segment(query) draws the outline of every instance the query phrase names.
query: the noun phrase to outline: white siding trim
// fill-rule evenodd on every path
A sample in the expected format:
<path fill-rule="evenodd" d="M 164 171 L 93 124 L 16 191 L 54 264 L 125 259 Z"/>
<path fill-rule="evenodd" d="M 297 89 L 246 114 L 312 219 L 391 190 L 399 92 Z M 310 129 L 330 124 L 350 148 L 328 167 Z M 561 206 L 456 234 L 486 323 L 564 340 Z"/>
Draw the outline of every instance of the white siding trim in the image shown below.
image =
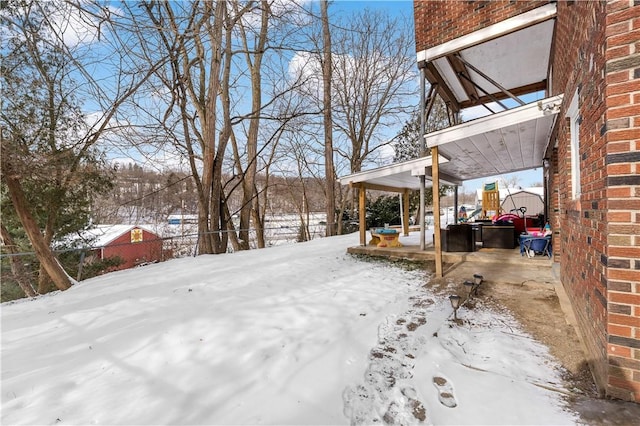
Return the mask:
<path fill-rule="evenodd" d="M 580 97 L 577 88 L 565 116 L 570 119 L 570 147 L 571 169 L 571 187 L 572 199 L 578 199 L 581 193 L 580 158 L 580 137 L 579 133 L 580 123 L 579 98 Z"/>
<path fill-rule="evenodd" d="M 458 38 L 449 41 L 439 45 L 421 51 L 417 53 L 417 62 L 432 61 L 436 59 L 495 38 L 505 35 L 555 17 L 557 12 L 556 3 L 550 3 L 543 6 L 505 20 Z"/>

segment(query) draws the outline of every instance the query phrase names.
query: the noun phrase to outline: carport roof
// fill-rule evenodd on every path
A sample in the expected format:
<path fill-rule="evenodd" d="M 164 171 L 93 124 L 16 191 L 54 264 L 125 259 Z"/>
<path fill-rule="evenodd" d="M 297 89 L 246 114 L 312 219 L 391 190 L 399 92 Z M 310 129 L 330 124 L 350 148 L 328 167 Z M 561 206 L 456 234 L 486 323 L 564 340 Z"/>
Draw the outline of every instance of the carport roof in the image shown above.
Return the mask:
<path fill-rule="evenodd" d="M 550 3 L 540 7 L 424 50 L 417 52 L 418 65 L 425 68 L 425 75 L 429 82 L 436 87 L 441 97 L 456 110 L 484 104 L 508 98 L 510 94 L 516 96 L 546 90 L 555 28 L 556 4 Z"/>
<path fill-rule="evenodd" d="M 464 123 L 425 135 L 428 148 L 439 146 L 440 183 L 459 186 L 463 181 L 541 167 L 544 155 L 556 117 L 562 102 L 562 94 L 499 113 Z M 341 184 L 362 184 L 373 189 L 419 189 L 420 185 L 419 175 L 426 173 L 426 179 L 430 181 L 431 156 L 421 158 L 340 177 Z"/>
<path fill-rule="evenodd" d="M 426 78 L 448 104 L 456 111 L 479 105 L 496 108 L 488 105 L 507 98 L 515 99 L 521 106 L 509 109 L 503 104 L 504 111 L 470 121 L 425 135 L 428 148 L 438 146 L 440 158 L 440 178 L 442 183 L 458 185 L 464 181 L 542 167 L 554 124 L 564 96 L 559 95 L 526 104 L 515 96 L 546 90 L 555 29 L 557 4 L 549 3 L 537 8 L 417 53 L 418 65 L 424 68 Z M 426 178 L 430 180 L 431 157 L 424 157 L 425 163 L 415 160 L 340 178 L 342 184 L 357 183 L 372 186 L 415 189 L 419 188 L 418 174 L 414 170 L 418 168 L 426 170 Z"/>
<path fill-rule="evenodd" d="M 447 163 L 441 165 L 440 170 L 444 173 L 463 181 L 542 167 L 544 157 L 557 114 L 560 110 L 563 96 L 558 95 L 499 113 L 467 122 L 425 135 L 426 142 L 429 149 L 438 145 L 440 154 L 450 159 Z"/>
<path fill-rule="evenodd" d="M 440 170 L 463 181 L 542 167 L 556 117 L 562 102 L 562 95 L 550 97 L 526 105 L 518 96 L 547 91 L 550 60 L 553 50 L 557 10 L 557 3 L 548 3 L 539 7 L 416 53 L 419 66 L 424 67 L 424 76 L 452 108 L 457 111 L 473 106 L 483 106 L 494 114 L 425 135 L 428 147 L 439 146 L 439 152 L 451 160 Z M 520 106 L 509 109 L 506 98 L 510 98 Z"/>
<path fill-rule="evenodd" d="M 355 186 L 362 185 L 369 189 L 377 189 L 381 190 L 401 192 L 406 189 L 412 189 L 416 190 L 420 188 L 420 176 L 425 174 L 428 181 L 426 186 L 430 186 L 429 170 L 432 166 L 432 156 L 427 156 L 421 158 L 389 165 L 366 171 L 362 171 L 339 178 L 340 184 Z M 460 183 L 456 180 L 443 176 L 440 181 L 445 184 L 456 185 Z M 439 159 L 439 165 L 446 164 L 449 160 L 440 154 Z"/>

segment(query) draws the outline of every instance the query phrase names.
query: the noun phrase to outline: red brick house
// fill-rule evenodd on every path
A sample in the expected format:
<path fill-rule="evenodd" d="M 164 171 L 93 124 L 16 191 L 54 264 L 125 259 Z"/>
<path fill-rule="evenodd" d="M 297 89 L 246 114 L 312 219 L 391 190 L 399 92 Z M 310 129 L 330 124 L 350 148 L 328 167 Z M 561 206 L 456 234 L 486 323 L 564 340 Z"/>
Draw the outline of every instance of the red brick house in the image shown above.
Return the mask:
<path fill-rule="evenodd" d="M 554 266 L 572 303 L 598 386 L 606 396 L 640 402 L 640 3 L 636 0 L 594 1 L 414 1 L 417 58 L 423 81 L 422 115 L 427 117 L 436 95 L 445 100 L 453 126 L 424 136 L 433 158 L 442 158 L 436 176 L 453 182 L 544 166 L 546 214 L 553 228 Z M 487 117 L 464 121 L 472 107 L 489 110 Z"/>
<path fill-rule="evenodd" d="M 149 228 L 138 225 L 99 225 L 85 233 L 82 238 L 91 244 L 91 254 L 101 260 L 113 257 L 119 257 L 124 262 L 112 270 L 121 270 L 130 268 L 149 262 L 155 262 L 163 260 L 163 239 Z"/>

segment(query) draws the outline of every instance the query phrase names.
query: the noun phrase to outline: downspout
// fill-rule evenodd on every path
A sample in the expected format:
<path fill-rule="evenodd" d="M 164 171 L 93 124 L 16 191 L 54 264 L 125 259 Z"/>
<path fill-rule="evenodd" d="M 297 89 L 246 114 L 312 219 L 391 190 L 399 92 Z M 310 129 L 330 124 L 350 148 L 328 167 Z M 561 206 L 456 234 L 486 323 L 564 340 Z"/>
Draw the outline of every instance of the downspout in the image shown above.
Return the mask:
<path fill-rule="evenodd" d="M 420 71 L 420 106 L 419 110 L 420 114 L 420 157 L 424 157 L 426 153 L 425 128 L 426 130 L 425 103 L 425 97 L 426 63 L 423 62 L 418 64 Z M 419 206 L 420 228 L 420 250 L 425 251 L 425 180 L 426 178 L 425 173 L 421 173 L 420 178 L 420 199 Z"/>

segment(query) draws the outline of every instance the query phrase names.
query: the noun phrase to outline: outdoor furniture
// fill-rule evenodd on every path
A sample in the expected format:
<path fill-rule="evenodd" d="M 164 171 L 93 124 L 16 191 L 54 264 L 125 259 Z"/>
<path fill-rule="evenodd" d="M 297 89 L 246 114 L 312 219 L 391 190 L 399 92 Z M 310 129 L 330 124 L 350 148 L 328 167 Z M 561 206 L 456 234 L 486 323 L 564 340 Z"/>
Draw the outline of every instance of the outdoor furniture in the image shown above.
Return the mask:
<path fill-rule="evenodd" d="M 399 237 L 400 233 L 396 229 L 379 228 L 370 230 L 372 238 L 368 245 L 375 245 L 378 247 L 402 247 L 402 245 L 399 241 Z"/>
<path fill-rule="evenodd" d="M 471 224 L 459 224 L 455 225 L 449 225 L 446 229 L 442 229 L 441 232 L 442 250 L 448 252 L 470 252 L 475 250 L 475 245 L 473 227 Z"/>
<path fill-rule="evenodd" d="M 475 232 L 472 225 L 468 224 L 463 224 L 459 225 L 450 225 L 445 229 L 440 229 L 441 241 L 441 249 L 445 252 L 468 252 L 475 251 Z M 435 245 L 435 232 L 433 236 L 433 242 Z"/>
<path fill-rule="evenodd" d="M 487 223 L 487 222 L 480 221 L 476 221 L 471 223 L 473 236 L 474 246 L 474 251 L 477 250 L 478 245 L 479 245 L 481 249 L 482 243 L 482 226 Z M 488 221 L 488 224 L 492 222 Z"/>
<path fill-rule="evenodd" d="M 511 249 L 515 248 L 515 229 L 513 225 L 482 225 L 482 248 L 496 248 Z"/>

